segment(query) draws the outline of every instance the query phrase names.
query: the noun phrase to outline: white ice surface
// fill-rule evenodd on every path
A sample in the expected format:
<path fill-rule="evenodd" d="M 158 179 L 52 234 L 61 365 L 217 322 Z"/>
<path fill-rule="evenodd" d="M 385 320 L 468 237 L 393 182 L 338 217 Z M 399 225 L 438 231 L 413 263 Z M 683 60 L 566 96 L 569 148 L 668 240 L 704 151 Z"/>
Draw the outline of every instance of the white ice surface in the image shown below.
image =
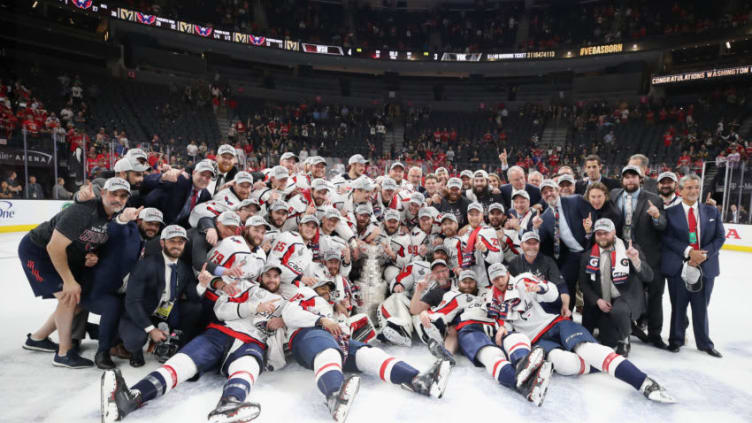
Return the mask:
<path fill-rule="evenodd" d="M 651 403 L 629 386 L 604 374 L 570 377 L 554 376 L 543 408 L 533 408 L 517 394 L 496 384 L 483 369 L 475 367 L 462 356 L 453 372 L 443 400 L 432 400 L 383 383 L 376 377 L 364 374 L 359 394 L 350 413 L 349 422 L 403 422 L 429 421 L 470 423 L 486 421 L 577 422 L 708 422 L 715 423 L 752 422 L 752 329 L 749 306 L 752 254 L 724 250 L 721 254 L 722 275 L 716 281 L 710 308 L 710 335 L 725 358 L 716 359 L 695 350 L 691 326 L 687 333 L 687 344 L 678 355 L 645 346 L 634 338 L 630 360 L 664 385 L 680 402 L 674 406 Z M 102 371 L 95 369 L 71 370 L 52 367 L 52 354 L 21 350 L 26 334 L 37 329 L 54 308 L 54 301 L 34 298 L 17 257 L 17 245 L 23 234 L 0 234 L 0 279 L 3 289 L 0 306 L 0 422 L 96 422 L 99 418 L 99 379 Z M 322 397 L 315 386 L 312 373 L 293 363 L 280 371 L 262 374 L 249 399 L 261 403 L 262 409 L 258 422 L 330 421 Z M 219 375 L 208 374 L 195 383 L 186 382 L 165 396 L 130 414 L 126 422 L 205 422 L 207 414 L 216 404 L 224 381 Z M 422 345 L 410 349 L 391 347 L 385 349 L 421 369 L 428 367 L 433 359 Z M 149 354 L 146 366 L 138 369 L 131 368 L 126 361 L 115 359 L 130 385 L 159 365 Z M 83 356 L 93 359 L 96 343 L 87 339 L 84 343 Z M 670 306 L 667 292 L 664 298 L 665 323 L 663 337 L 667 338 Z"/>

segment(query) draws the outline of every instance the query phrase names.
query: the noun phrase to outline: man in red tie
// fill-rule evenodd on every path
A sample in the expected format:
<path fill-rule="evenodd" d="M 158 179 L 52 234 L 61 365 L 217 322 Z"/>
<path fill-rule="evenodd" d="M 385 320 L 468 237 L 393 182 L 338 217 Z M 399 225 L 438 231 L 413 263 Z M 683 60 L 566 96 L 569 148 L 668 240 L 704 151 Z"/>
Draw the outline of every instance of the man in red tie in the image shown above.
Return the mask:
<path fill-rule="evenodd" d="M 188 219 L 191 211 L 198 204 L 210 200 L 211 196 L 206 188 L 215 175 L 214 164 L 209 160 L 201 160 L 194 168 L 190 175 L 179 169 L 171 169 L 161 174 L 155 174 L 145 177 L 142 186 L 149 191 L 145 198 L 144 202 L 147 207 L 154 207 L 163 211 L 165 224 L 176 224 L 189 228 Z"/>
<path fill-rule="evenodd" d="M 699 175 L 689 174 L 679 180 L 679 186 L 682 202 L 666 209 L 667 227 L 664 233 L 661 269 L 668 279 L 669 292 L 672 306 L 670 335 L 668 349 L 676 353 L 684 343 L 686 328 L 688 324 L 686 311 L 689 304 L 692 309 L 692 320 L 696 347 L 714 357 L 722 357 L 709 337 L 708 306 L 714 283 L 714 278 L 719 275 L 719 251 L 725 240 L 725 231 L 717 208 L 699 202 L 701 186 Z M 702 270 L 701 280 L 690 289 L 681 274 L 685 264 Z"/>

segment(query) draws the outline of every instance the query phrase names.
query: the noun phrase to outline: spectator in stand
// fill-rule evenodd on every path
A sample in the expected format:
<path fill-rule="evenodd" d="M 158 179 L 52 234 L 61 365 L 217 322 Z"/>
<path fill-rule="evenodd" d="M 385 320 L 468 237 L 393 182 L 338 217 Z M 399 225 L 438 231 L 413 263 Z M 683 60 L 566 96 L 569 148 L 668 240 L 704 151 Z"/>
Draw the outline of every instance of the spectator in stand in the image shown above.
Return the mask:
<path fill-rule="evenodd" d="M 22 185 L 20 183 L 17 178 L 17 174 L 15 171 L 11 171 L 10 174 L 6 180 L 9 190 L 12 194 L 14 198 L 19 198 L 23 189 Z"/>
<path fill-rule="evenodd" d="M 7 181 L 3 181 L 1 182 L 0 183 L 0 198 L 6 199 L 10 199 L 14 197 L 12 191 L 10 191 Z"/>
<path fill-rule="evenodd" d="M 739 207 L 735 204 L 731 204 L 727 213 L 725 221 L 728 223 L 740 224 L 741 223 L 747 223 L 747 214 L 743 207 Z"/>
<path fill-rule="evenodd" d="M 26 188 L 26 192 L 25 199 L 44 199 L 44 193 L 41 186 L 37 181 L 36 176 L 31 175 L 29 178 L 29 183 Z"/>
<path fill-rule="evenodd" d="M 56 184 L 53 188 L 52 193 L 52 198 L 56 200 L 68 200 L 72 198 L 73 194 L 65 188 L 65 182 L 64 178 L 58 178 Z"/>

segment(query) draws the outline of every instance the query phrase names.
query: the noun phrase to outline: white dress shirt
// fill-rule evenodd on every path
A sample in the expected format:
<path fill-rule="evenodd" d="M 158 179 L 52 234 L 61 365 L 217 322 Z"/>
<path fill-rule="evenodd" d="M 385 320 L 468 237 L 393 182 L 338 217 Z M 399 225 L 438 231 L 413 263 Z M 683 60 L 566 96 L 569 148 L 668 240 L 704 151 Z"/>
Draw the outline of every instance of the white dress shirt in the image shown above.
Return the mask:
<path fill-rule="evenodd" d="M 687 205 L 686 202 L 682 201 L 682 205 L 686 221 L 689 229 L 689 209 L 692 208 L 694 215 L 696 219 L 697 237 L 697 244 L 700 245 L 700 219 L 698 203 L 697 201 L 691 206 Z M 689 253 L 692 248 L 690 245 L 685 250 L 684 254 L 685 258 L 689 258 Z"/>

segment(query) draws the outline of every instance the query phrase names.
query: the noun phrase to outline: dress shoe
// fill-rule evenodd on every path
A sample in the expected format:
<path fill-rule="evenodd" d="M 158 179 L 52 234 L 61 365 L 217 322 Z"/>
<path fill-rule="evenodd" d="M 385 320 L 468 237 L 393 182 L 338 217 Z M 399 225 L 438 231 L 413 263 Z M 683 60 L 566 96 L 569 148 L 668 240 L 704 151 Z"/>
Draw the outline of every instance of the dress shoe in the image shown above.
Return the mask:
<path fill-rule="evenodd" d="M 95 362 L 96 366 L 100 369 L 107 370 L 113 369 L 116 367 L 110 356 L 109 352 L 105 351 L 98 351 L 95 356 Z"/>
<path fill-rule="evenodd" d="M 659 349 L 665 349 L 667 348 L 667 344 L 663 341 L 660 335 L 649 335 L 647 340 L 647 344 L 648 343 Z"/>
<path fill-rule="evenodd" d="M 125 359 L 130 359 L 131 357 L 131 353 L 127 351 L 122 343 L 121 343 L 116 346 L 110 348 L 110 355 L 118 358 Z"/>
<path fill-rule="evenodd" d="M 131 354 L 131 357 L 129 362 L 132 367 L 142 367 L 145 363 L 143 352 L 143 351 L 140 350 Z"/>
<path fill-rule="evenodd" d="M 700 351 L 702 351 L 706 353 L 711 356 L 718 358 L 722 358 L 722 354 L 713 347 L 711 347 L 704 349 L 700 349 Z"/>
<path fill-rule="evenodd" d="M 681 346 L 677 344 L 671 343 L 669 343 L 667 349 L 669 351 L 674 353 L 678 353 L 680 349 Z"/>

